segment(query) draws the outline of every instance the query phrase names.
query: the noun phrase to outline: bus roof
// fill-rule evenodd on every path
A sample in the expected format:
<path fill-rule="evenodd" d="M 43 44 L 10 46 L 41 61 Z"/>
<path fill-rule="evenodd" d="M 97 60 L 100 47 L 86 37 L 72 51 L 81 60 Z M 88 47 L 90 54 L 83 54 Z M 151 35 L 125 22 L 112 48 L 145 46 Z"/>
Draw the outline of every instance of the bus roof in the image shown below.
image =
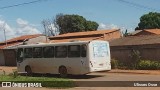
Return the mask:
<path fill-rule="evenodd" d="M 25 47 L 34 47 L 41 46 L 45 46 L 58 45 L 73 45 L 78 43 L 79 44 L 85 44 L 90 42 L 88 41 L 74 41 L 72 42 L 67 42 L 53 43 L 40 43 L 36 44 L 22 45 L 18 46 L 18 48 Z"/>
<path fill-rule="evenodd" d="M 73 41 L 73 42 L 60 42 L 60 43 L 39 43 L 39 44 L 29 44 L 29 45 L 21 45 L 16 48 L 22 48 L 22 47 L 39 47 L 39 46 L 52 46 L 52 45 L 55 45 L 56 46 L 56 45 L 75 45 L 75 44 L 86 44 L 93 41 L 101 41 L 104 42 L 103 40 L 92 40 L 92 41 Z M 106 41 L 105 42 L 106 42 Z"/>

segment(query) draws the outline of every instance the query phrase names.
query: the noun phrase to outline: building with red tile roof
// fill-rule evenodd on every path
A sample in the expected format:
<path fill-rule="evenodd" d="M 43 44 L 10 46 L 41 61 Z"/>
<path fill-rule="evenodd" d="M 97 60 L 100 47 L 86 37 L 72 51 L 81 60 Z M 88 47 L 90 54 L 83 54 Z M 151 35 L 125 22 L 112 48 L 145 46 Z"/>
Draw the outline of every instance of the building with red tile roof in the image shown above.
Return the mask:
<path fill-rule="evenodd" d="M 18 45 L 27 44 L 35 44 L 41 42 L 46 42 L 46 36 L 45 36 L 41 34 L 36 34 L 32 35 L 25 35 L 14 38 L 11 39 L 6 41 L 7 42 L 1 42 L 0 45 L 0 65 L 13 66 L 17 65 L 16 64 L 16 60 L 15 49 Z M 48 38 L 47 39 L 48 41 Z"/>
<path fill-rule="evenodd" d="M 136 30 L 135 32 L 131 33 L 132 36 L 136 36 L 145 35 L 160 35 L 160 29 L 145 29 L 143 30 Z"/>
<path fill-rule="evenodd" d="M 25 35 L 17 37 L 10 39 L 5 42 L 0 42 L 0 49 L 6 48 L 12 46 L 18 45 L 24 43 L 22 42 L 26 42 L 30 40 L 30 39 L 34 39 L 38 37 L 43 37 L 44 38 L 45 36 L 41 34 L 35 34 L 33 35 Z M 44 39 L 42 40 L 39 40 L 35 43 L 45 41 Z M 30 42 L 29 44 L 31 44 Z M 34 42 L 33 41 L 33 43 L 34 43 Z"/>
<path fill-rule="evenodd" d="M 81 41 L 96 40 L 112 40 L 117 38 L 121 38 L 122 37 L 121 33 L 119 29 L 115 29 L 111 30 L 101 30 L 93 31 L 79 32 L 69 33 L 63 34 L 56 36 L 51 37 L 48 39 L 50 39 L 52 43 L 59 42 L 67 42 L 76 40 Z"/>

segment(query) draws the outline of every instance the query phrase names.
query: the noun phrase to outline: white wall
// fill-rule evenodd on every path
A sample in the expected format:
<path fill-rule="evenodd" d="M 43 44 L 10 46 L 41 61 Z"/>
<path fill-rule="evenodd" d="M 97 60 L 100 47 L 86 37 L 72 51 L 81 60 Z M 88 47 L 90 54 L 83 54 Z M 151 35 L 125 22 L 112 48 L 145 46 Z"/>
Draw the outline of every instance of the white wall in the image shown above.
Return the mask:
<path fill-rule="evenodd" d="M 30 40 L 25 43 L 29 44 L 35 44 L 40 42 L 45 43 L 46 41 L 46 37 L 44 36 L 40 36 L 35 38 L 29 39 Z M 49 41 L 48 37 L 47 40 L 48 41 Z"/>

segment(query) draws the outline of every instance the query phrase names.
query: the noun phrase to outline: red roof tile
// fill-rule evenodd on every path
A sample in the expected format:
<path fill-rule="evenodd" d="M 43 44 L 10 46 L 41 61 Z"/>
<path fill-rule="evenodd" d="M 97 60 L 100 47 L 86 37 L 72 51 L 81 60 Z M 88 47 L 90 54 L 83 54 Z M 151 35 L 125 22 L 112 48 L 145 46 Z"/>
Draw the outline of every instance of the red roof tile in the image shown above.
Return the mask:
<path fill-rule="evenodd" d="M 160 35 L 145 35 L 141 36 L 130 36 L 117 39 L 110 41 L 110 45 L 113 46 L 121 46 L 136 45 L 140 45 L 155 44 L 160 44 Z"/>
<path fill-rule="evenodd" d="M 0 49 L 2 49 L 6 47 L 14 45 L 21 43 L 26 39 L 37 38 L 35 37 L 42 36 L 42 34 L 35 34 L 33 35 L 26 35 L 18 37 L 8 40 L 7 41 L 7 46 L 6 46 L 5 42 L 1 42 L 0 45 Z"/>
<path fill-rule="evenodd" d="M 85 38 L 74 38 L 64 39 L 56 40 L 52 40 L 51 43 L 64 42 L 77 41 L 75 40 L 79 41 L 83 41 L 96 40 L 104 40 L 104 38 L 102 37 L 89 37 L 87 38 L 83 37 Z"/>
<path fill-rule="evenodd" d="M 155 34 L 159 35 L 160 33 L 160 29 L 146 29 L 145 31 Z"/>
<path fill-rule="evenodd" d="M 56 36 L 50 37 L 50 39 L 60 37 L 65 37 L 78 36 L 84 36 L 91 35 L 102 34 L 114 32 L 120 29 L 114 29 L 112 30 L 101 30 L 93 31 L 79 32 L 69 33 L 63 34 Z"/>
<path fill-rule="evenodd" d="M 35 34 L 33 35 L 26 35 L 18 37 L 8 40 L 7 41 L 7 42 L 11 42 L 16 41 L 14 42 L 18 41 L 22 41 L 26 39 L 29 39 L 34 38 L 40 36 L 42 36 L 42 34 Z M 4 43 L 6 42 L 1 42 L 0 44 Z"/>
<path fill-rule="evenodd" d="M 20 44 L 20 42 L 15 42 L 17 43 L 13 43 L 5 45 L 0 45 L 0 49 L 4 49 L 4 48 L 16 45 Z"/>
<path fill-rule="evenodd" d="M 136 36 L 136 35 L 146 35 L 146 34 L 143 33 L 143 32 L 146 32 L 150 34 L 154 34 L 154 35 L 160 35 L 160 29 L 144 29 L 144 30 L 136 30 L 136 31 L 134 31 L 133 33 L 129 34 L 134 36 Z M 148 34 L 147 35 L 148 35 Z"/>

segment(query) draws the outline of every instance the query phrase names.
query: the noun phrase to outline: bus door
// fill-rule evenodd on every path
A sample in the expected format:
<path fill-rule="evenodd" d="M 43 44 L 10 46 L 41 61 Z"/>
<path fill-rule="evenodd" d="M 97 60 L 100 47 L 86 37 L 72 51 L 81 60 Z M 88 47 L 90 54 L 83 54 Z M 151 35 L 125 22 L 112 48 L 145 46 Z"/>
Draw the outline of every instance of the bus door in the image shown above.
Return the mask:
<path fill-rule="evenodd" d="M 82 46 L 81 44 L 81 60 L 82 66 L 87 67 L 87 45 L 83 44 Z"/>
<path fill-rule="evenodd" d="M 24 58 L 22 57 L 24 57 L 23 48 L 18 48 L 16 56 L 17 56 L 17 65 L 18 69 L 21 69 L 19 68 L 21 64 L 22 63 Z M 21 70 L 17 70 L 19 71 Z"/>

